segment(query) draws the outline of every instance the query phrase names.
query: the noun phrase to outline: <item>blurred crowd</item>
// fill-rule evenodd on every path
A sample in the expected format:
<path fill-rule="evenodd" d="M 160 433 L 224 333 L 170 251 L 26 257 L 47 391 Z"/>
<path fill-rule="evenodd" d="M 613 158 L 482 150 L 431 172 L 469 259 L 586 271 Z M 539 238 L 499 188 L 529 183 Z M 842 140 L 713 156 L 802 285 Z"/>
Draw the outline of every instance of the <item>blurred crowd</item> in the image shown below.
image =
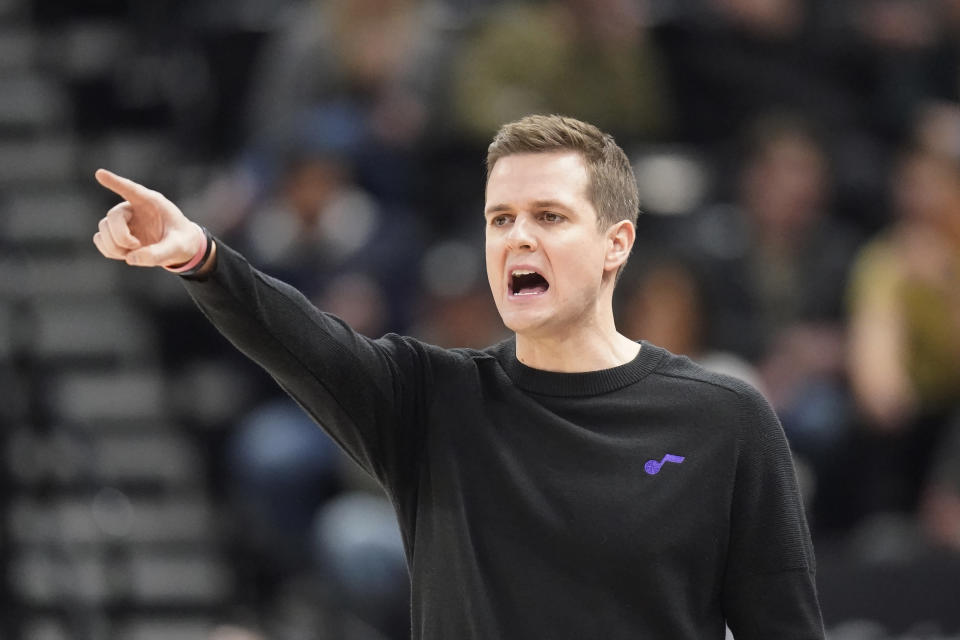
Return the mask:
<path fill-rule="evenodd" d="M 207 72 L 221 92 L 178 120 L 184 155 L 211 167 L 201 187 L 174 196 L 186 211 L 268 273 L 288 281 L 366 335 L 401 332 L 444 346 L 483 347 L 505 336 L 487 290 L 481 256 L 485 145 L 500 124 L 532 112 L 564 113 L 611 131 L 635 162 L 643 209 L 636 248 L 616 294 L 619 329 L 757 384 L 777 410 L 794 449 L 816 541 L 844 540 L 892 514 L 919 544 L 960 553 L 960 0 L 344 0 L 228 3 L 206 0 L 164 18 L 255 23 L 261 37 L 232 44 L 242 55 L 207 55 Z M 224 447 L 224 485 L 244 523 L 251 555 L 270 568 L 272 585 L 318 580 L 369 626 L 390 637 L 404 637 L 406 586 L 401 544 L 388 505 L 289 400 L 269 393 L 232 427 Z M 245 631 L 223 628 L 219 636 L 239 639 Z"/>

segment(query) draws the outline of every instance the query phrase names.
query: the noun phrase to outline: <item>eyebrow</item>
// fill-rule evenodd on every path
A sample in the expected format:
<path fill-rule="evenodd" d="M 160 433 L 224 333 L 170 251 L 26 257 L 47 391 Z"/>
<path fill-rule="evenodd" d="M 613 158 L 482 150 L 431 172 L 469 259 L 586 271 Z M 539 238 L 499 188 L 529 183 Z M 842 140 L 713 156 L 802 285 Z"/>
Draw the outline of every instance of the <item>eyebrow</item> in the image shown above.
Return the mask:
<path fill-rule="evenodd" d="M 504 204 L 496 204 L 498 205 L 493 205 L 487 208 L 484 213 L 485 216 L 495 213 L 499 213 L 506 212 L 512 210 L 511 206 Z"/>

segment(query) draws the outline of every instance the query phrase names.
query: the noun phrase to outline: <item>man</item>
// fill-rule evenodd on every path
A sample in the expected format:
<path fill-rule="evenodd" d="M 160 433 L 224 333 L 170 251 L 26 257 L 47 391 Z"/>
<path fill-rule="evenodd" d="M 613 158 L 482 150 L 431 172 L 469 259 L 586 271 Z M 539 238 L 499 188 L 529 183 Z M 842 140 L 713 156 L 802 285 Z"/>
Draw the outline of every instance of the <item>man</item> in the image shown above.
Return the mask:
<path fill-rule="evenodd" d="M 804 640 L 824 637 L 814 585 L 814 558 L 787 444 L 776 418 L 756 390 L 737 380 L 712 374 L 649 343 L 636 343 L 616 332 L 611 293 L 632 246 L 639 199 L 630 163 L 612 138 L 588 124 L 560 116 L 532 116 L 502 127 L 489 149 L 485 215 L 487 275 L 500 315 L 517 337 L 484 350 L 445 350 L 392 334 L 371 341 L 314 308 L 293 289 L 253 269 L 241 256 L 209 237 L 161 195 L 101 169 L 96 178 L 127 201 L 108 212 L 93 240 L 104 255 L 140 266 L 163 266 L 186 274 L 184 285 L 201 309 L 231 341 L 270 372 L 360 465 L 379 480 L 394 504 L 401 526 L 411 578 L 414 639 L 592 638 L 722 639 L 726 621 L 738 640 Z"/>

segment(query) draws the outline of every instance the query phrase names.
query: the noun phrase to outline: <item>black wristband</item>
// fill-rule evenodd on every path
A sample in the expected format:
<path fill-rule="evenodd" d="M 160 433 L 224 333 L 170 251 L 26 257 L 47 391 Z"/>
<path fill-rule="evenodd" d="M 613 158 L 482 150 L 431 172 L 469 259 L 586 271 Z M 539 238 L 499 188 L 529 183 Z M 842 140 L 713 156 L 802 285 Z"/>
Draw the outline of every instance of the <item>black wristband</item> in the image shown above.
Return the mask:
<path fill-rule="evenodd" d="M 181 277 L 188 277 L 195 276 L 205 266 L 211 255 L 213 247 L 213 237 L 205 226 L 200 226 L 205 238 L 205 246 L 203 254 L 201 258 L 197 264 L 188 270 L 176 273 Z"/>

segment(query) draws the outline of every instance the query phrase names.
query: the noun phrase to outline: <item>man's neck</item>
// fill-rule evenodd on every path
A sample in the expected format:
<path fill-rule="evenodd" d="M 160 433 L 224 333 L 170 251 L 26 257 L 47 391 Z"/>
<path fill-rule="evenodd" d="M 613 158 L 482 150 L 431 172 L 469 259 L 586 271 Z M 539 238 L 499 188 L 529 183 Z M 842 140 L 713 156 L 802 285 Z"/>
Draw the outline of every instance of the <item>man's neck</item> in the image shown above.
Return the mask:
<path fill-rule="evenodd" d="M 640 344 L 613 330 L 609 332 L 599 332 L 586 335 L 540 338 L 535 338 L 518 334 L 516 338 L 516 354 L 519 361 L 525 365 L 537 369 L 558 372 L 578 372 L 597 371 L 622 365 L 633 360 L 640 350 Z"/>

